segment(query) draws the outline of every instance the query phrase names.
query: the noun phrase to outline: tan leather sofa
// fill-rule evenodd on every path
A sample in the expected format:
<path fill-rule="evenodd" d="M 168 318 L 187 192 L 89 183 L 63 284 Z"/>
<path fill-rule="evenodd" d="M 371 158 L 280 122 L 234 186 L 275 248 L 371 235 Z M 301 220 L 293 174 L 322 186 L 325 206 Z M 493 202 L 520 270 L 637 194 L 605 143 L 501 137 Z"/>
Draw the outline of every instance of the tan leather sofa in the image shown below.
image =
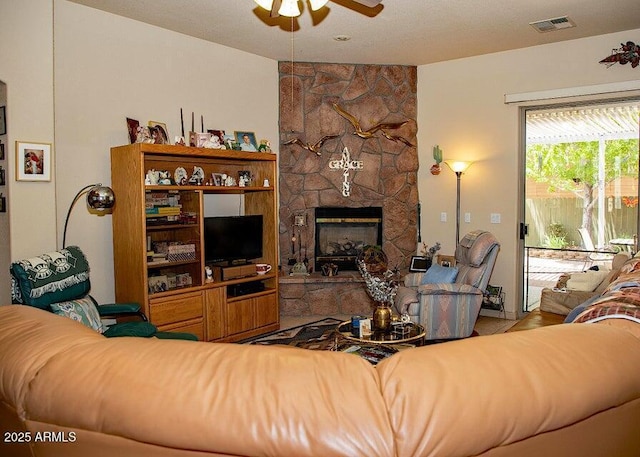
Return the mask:
<path fill-rule="evenodd" d="M 472 338 L 402 351 L 374 366 L 352 354 L 274 346 L 255 346 L 137 338 L 107 338 L 72 320 L 30 307 L 0 305 L 0 427 L 2 431 L 1 456 L 137 456 L 324 456 L 494 456 L 599 456 L 640 456 L 640 333 L 636 327 L 595 324 L 568 324 L 528 331 Z"/>

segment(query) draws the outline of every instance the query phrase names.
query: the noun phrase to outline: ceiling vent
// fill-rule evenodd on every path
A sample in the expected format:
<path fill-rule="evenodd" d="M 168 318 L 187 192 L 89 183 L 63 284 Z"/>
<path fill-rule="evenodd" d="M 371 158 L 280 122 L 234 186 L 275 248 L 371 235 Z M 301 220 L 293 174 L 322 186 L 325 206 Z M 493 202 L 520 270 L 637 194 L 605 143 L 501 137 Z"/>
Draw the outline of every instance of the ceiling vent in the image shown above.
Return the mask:
<path fill-rule="evenodd" d="M 533 27 L 539 32 L 543 33 L 553 31 L 575 27 L 575 23 L 566 16 L 532 22 L 529 24 Z"/>

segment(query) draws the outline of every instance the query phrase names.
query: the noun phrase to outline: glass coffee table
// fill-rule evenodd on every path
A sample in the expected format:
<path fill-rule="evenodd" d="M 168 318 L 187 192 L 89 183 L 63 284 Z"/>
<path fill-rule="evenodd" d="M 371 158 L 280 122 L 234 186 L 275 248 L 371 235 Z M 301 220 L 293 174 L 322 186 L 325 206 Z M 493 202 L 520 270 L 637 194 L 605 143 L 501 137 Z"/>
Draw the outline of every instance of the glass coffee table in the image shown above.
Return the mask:
<path fill-rule="evenodd" d="M 420 346 L 424 344 L 425 331 L 424 326 L 410 322 L 402 324 L 402 330 L 398 329 L 395 331 L 391 330 L 387 332 L 373 331 L 370 335 L 366 335 L 361 337 L 355 336 L 352 332 L 351 321 L 345 321 L 336 327 L 336 332 L 342 337 L 347 340 L 367 344 L 387 345 L 410 344 Z"/>

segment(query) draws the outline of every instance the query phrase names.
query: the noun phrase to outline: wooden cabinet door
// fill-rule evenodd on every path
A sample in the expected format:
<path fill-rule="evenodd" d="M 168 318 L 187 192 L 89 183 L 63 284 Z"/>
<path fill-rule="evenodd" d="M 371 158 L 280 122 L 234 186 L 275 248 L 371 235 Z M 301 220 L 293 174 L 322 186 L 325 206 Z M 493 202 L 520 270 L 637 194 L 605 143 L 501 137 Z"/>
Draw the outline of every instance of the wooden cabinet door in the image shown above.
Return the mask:
<path fill-rule="evenodd" d="M 225 326 L 226 319 L 225 306 L 225 287 L 217 287 L 205 291 L 205 305 L 206 327 L 206 340 L 211 341 L 216 339 L 223 338 L 227 334 Z"/>
<path fill-rule="evenodd" d="M 261 327 L 278 322 L 278 310 L 275 292 L 271 294 L 265 295 L 254 298 L 255 302 L 255 314 L 256 318 L 255 327 Z"/>
<path fill-rule="evenodd" d="M 227 302 L 227 329 L 228 335 L 232 335 L 238 333 L 251 330 L 255 327 L 254 310 L 254 299 L 250 298 L 247 299 Z"/>

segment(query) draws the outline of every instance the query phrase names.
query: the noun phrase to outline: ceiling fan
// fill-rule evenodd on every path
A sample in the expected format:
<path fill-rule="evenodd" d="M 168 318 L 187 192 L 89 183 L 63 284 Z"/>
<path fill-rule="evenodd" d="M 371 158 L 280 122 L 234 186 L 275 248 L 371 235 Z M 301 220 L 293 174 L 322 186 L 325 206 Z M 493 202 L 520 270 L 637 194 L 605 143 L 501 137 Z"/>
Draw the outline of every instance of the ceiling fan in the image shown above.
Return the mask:
<path fill-rule="evenodd" d="M 270 17 L 274 18 L 279 16 L 294 17 L 298 17 L 301 13 L 299 6 L 298 0 L 253 0 L 262 8 L 270 12 Z M 347 0 L 346 2 L 342 0 L 337 3 L 352 3 L 364 6 L 370 8 L 374 8 L 380 4 L 383 0 Z M 326 5 L 329 0 L 307 0 L 310 6 L 312 11 L 318 10 Z"/>

